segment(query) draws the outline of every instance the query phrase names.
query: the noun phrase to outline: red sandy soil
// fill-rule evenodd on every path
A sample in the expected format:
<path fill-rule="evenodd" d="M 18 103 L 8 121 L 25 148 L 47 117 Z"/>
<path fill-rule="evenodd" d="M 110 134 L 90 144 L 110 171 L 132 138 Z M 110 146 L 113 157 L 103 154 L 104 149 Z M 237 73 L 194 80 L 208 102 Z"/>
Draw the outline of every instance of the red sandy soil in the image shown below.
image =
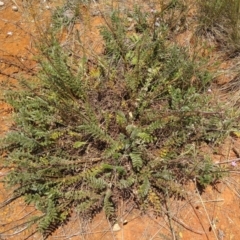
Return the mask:
<path fill-rule="evenodd" d="M 205 192 L 201 195 L 197 192 L 194 183 L 189 187 L 189 198 L 185 201 L 172 201 L 169 207 L 172 213 L 172 224 L 175 230 L 175 239 L 194 240 L 210 240 L 214 239 L 223 240 L 236 240 L 240 239 L 240 179 L 236 173 L 228 177 L 214 189 L 208 187 Z M 16 76 L 18 74 L 29 75 L 29 69 L 35 68 L 34 62 L 31 60 L 32 40 L 31 34 L 35 32 L 36 28 L 34 24 L 33 19 L 25 14 L 24 9 L 20 4 L 18 13 L 12 10 L 13 2 L 8 2 L 4 7 L 0 8 L 0 81 L 1 85 L 0 98 L 0 136 L 3 136 L 8 130 L 12 123 L 11 118 L 12 108 L 5 103 L 2 97 L 7 84 L 10 87 L 17 87 Z M 77 215 L 73 215 L 70 220 L 66 225 L 59 228 L 49 239 L 58 239 L 62 240 L 67 239 L 76 240 L 80 239 L 91 240 L 109 239 L 126 240 L 174 239 L 169 230 L 169 220 L 165 217 L 155 218 L 151 212 L 142 215 L 131 206 L 123 203 L 119 211 L 121 217 L 118 222 L 121 230 L 113 232 L 110 225 L 101 212 L 91 223 L 82 223 Z M 25 205 L 23 200 L 18 200 L 8 206 L 0 209 L 0 239 L 16 239 L 21 240 L 26 238 L 30 234 L 32 230 L 24 230 L 24 225 L 18 228 L 8 232 L 5 231 L 22 222 L 27 214 L 33 212 L 37 213 L 33 207 Z M 220 147 L 217 155 L 214 155 L 214 161 L 225 161 L 228 159 L 233 159 L 237 157 L 232 148 L 240 149 L 240 140 L 228 137 L 224 145 Z M 96 40 L 91 42 L 95 43 L 98 36 L 96 28 L 103 20 L 96 16 L 91 21 L 91 30 L 89 34 L 86 38 L 92 38 Z M 2 184 L 0 184 L 0 204 L 7 200 L 10 195 L 10 190 L 6 190 Z M 0 167 L 0 177 L 6 174 L 6 170 Z M 41 239 L 40 235 L 33 235 L 28 239 Z M 221 84 L 229 79 L 223 75 L 220 80 Z M 184 38 L 190 41 L 191 35 L 188 31 Z M 95 50 L 101 51 L 101 46 L 97 44 Z M 228 63 L 223 63 L 222 67 L 227 69 Z M 240 168 L 238 165 L 232 169 L 236 171 Z M 205 152 L 211 151 L 206 147 Z M 183 36 L 179 36 L 180 43 Z M 37 20 L 41 22 L 42 18 Z M 12 35 L 8 33 L 12 31 Z"/>

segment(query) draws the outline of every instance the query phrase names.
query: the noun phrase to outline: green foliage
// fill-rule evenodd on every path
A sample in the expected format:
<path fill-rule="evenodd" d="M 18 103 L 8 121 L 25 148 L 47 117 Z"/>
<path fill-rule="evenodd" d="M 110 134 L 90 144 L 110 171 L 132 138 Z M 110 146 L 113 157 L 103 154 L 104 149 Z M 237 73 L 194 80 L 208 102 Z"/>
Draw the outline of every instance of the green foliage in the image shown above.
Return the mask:
<path fill-rule="evenodd" d="M 59 7 L 59 5 L 55 10 L 52 15 L 52 30 L 53 28 L 56 32 L 57 31 L 62 28 L 67 27 L 79 20 L 80 14 L 79 8 L 80 6 L 80 1 L 76 0 L 72 0 L 70 1 L 66 1 L 66 2 L 63 6 Z"/>
<path fill-rule="evenodd" d="M 183 184 L 195 178 L 204 187 L 221 177 L 221 171 L 208 160 L 202 159 L 200 153 L 190 149 L 200 146 L 203 142 L 209 144 L 216 143 L 226 134 L 231 123 L 228 113 L 223 107 L 213 103 L 211 97 L 207 92 L 211 79 L 207 71 L 203 71 L 202 61 L 170 41 L 171 27 L 165 22 L 157 24 L 157 16 L 163 16 L 169 8 L 172 12 L 176 6 L 171 4 L 163 13 L 147 14 L 137 9 L 124 13 L 115 12 L 106 19 L 106 24 L 100 29 L 105 45 L 105 51 L 99 56 L 87 56 L 83 54 L 84 58 L 66 53 L 52 31 L 39 46 L 40 55 L 38 59 L 41 69 L 36 80 L 31 83 L 25 83 L 22 91 L 10 91 L 6 97 L 9 103 L 13 106 L 15 114 L 15 124 L 4 140 L 3 147 L 7 154 L 5 164 L 12 168 L 5 180 L 8 185 L 14 188 L 15 197 L 24 196 L 27 203 L 32 204 L 44 214 L 38 222 L 38 230 L 47 236 L 60 224 L 64 223 L 74 207 L 82 215 L 92 216 L 100 209 L 104 209 L 107 217 L 113 220 L 118 203 L 117 199 L 132 195 L 142 209 L 149 204 L 159 213 L 160 209 L 161 197 L 166 195 L 183 196 Z M 91 73 L 92 68 L 99 69 L 97 80 Z M 133 29 L 129 29 L 126 15 L 130 16 Z"/>
<path fill-rule="evenodd" d="M 207 160 L 203 163 L 205 164 L 200 164 L 198 167 L 198 174 L 199 174 L 196 179 L 198 184 L 203 187 L 205 187 L 214 182 L 222 178 L 225 174 L 223 170 L 218 167 L 220 166 L 212 164 L 211 160 L 209 159 L 205 159 Z"/>
<path fill-rule="evenodd" d="M 139 192 L 139 196 L 144 199 L 148 194 L 148 193 L 150 189 L 150 183 L 148 177 L 144 177 L 143 182 L 140 186 L 140 188 L 138 192 Z"/>
<path fill-rule="evenodd" d="M 137 170 L 140 170 L 143 164 L 143 161 L 141 157 L 141 154 L 137 152 L 131 152 L 133 153 L 129 153 L 131 154 L 129 155 L 132 161 L 133 168 Z"/>
<path fill-rule="evenodd" d="M 217 0 L 209 1 L 205 0 L 203 1 L 198 1 L 198 5 L 199 13 L 200 30 L 205 32 L 205 33 L 209 31 L 213 33 L 213 35 L 220 44 L 221 47 L 231 55 L 239 53 L 240 47 L 240 32 L 239 28 L 240 24 L 240 0 L 230 0 L 232 1 L 224 0 Z"/>
<path fill-rule="evenodd" d="M 115 211 L 113 204 L 111 200 L 112 193 L 111 190 L 108 189 L 104 198 L 104 203 L 103 208 L 105 213 L 108 218 L 109 218 L 114 215 L 114 211 Z"/>

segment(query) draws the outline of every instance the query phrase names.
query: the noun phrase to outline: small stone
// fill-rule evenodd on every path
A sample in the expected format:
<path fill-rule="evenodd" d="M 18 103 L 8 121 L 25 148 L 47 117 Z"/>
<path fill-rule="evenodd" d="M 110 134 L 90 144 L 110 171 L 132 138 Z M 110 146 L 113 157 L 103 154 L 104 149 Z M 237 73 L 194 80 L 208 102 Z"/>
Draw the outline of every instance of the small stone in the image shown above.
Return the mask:
<path fill-rule="evenodd" d="M 48 4 L 45 8 L 48 10 L 51 9 L 51 8 Z"/>
<path fill-rule="evenodd" d="M 7 33 L 8 36 L 12 36 L 13 34 L 14 33 L 10 31 L 8 32 Z"/>
<path fill-rule="evenodd" d="M 16 12 L 18 11 L 18 7 L 14 5 L 13 7 L 12 5 L 12 10 Z"/>
<path fill-rule="evenodd" d="M 1 1 L 0 2 L 0 7 L 5 5 L 5 3 Z"/>
<path fill-rule="evenodd" d="M 123 225 L 125 225 L 129 222 L 126 220 L 125 220 L 123 221 Z"/>
<path fill-rule="evenodd" d="M 113 230 L 115 232 L 121 230 L 121 229 L 118 223 L 114 224 L 112 231 Z"/>
<path fill-rule="evenodd" d="M 120 221 L 121 221 L 123 225 L 125 225 L 129 222 L 125 219 L 121 218 Z"/>
<path fill-rule="evenodd" d="M 74 15 L 74 12 L 71 10 L 70 9 L 66 10 L 63 14 L 63 16 L 69 19 L 69 20 L 73 19 Z"/>

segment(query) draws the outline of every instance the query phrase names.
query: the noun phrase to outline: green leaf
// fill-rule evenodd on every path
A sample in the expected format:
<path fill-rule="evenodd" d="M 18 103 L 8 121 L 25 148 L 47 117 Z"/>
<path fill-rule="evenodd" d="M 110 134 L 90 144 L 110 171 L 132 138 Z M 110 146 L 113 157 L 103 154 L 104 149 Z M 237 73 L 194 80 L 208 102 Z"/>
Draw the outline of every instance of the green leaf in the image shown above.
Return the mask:
<path fill-rule="evenodd" d="M 53 132 L 52 134 L 51 132 L 50 138 L 54 140 L 56 140 L 62 136 L 64 134 L 61 132 Z"/>
<path fill-rule="evenodd" d="M 153 142 L 151 141 L 153 140 L 152 136 L 144 132 L 141 132 L 136 135 L 140 138 L 142 138 L 140 139 L 147 143 Z"/>
<path fill-rule="evenodd" d="M 87 142 L 86 142 L 76 141 L 78 142 L 74 142 L 73 147 L 74 148 L 79 148 L 85 145 Z"/>
<path fill-rule="evenodd" d="M 118 111 L 116 117 L 116 122 L 121 126 L 123 126 L 126 122 L 127 124 L 127 120 L 125 115 L 122 111 Z"/>
<path fill-rule="evenodd" d="M 104 198 L 104 203 L 103 208 L 105 213 L 108 218 L 112 216 L 113 216 L 114 212 L 114 207 L 112 201 L 111 202 L 112 193 L 110 189 L 109 188 L 106 192 L 106 194 Z"/>
<path fill-rule="evenodd" d="M 149 191 L 150 187 L 150 183 L 148 178 L 146 177 L 145 177 L 143 182 L 141 186 L 140 185 L 139 193 L 142 198 L 146 197 Z"/>
<path fill-rule="evenodd" d="M 134 168 L 139 171 L 142 167 L 143 163 L 143 161 L 140 154 L 138 153 L 130 153 L 129 155 L 132 161 L 133 167 Z"/>

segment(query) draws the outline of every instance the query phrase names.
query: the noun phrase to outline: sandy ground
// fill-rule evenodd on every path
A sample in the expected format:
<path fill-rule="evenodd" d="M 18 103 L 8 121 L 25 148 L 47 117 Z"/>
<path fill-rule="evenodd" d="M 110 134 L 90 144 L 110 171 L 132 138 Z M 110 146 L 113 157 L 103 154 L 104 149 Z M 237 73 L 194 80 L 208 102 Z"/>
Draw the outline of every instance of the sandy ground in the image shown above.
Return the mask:
<path fill-rule="evenodd" d="M 195 240 L 215 239 L 222 240 L 238 240 L 240 235 L 240 185 L 239 183 L 240 179 L 236 173 L 226 178 L 223 183 L 217 185 L 217 189 L 208 188 L 201 196 L 196 190 L 193 183 L 189 188 L 189 198 L 185 201 L 172 201 L 170 206 L 172 210 L 172 224 L 176 230 L 174 239 Z M 11 106 L 7 105 L 2 98 L 4 91 L 7 87 L 17 87 L 16 76 L 20 74 L 27 75 L 31 73 L 30 69 L 34 69 L 35 64 L 31 56 L 33 36 L 36 31 L 33 19 L 26 14 L 23 7 L 19 1 L 18 11 L 12 11 L 13 2 L 8 1 L 3 7 L 0 7 L 0 85 L 1 89 L 0 94 L 0 136 L 3 136 L 8 130 L 12 124 L 11 115 L 12 111 Z M 104 239 L 129 240 L 172 239 L 169 229 L 169 222 L 166 217 L 161 217 L 157 218 L 150 212 L 143 216 L 131 206 L 122 203 L 119 213 L 121 217 L 118 222 L 120 230 L 113 232 L 110 225 L 101 212 L 91 223 L 82 223 L 77 215 L 73 215 L 70 220 L 66 225 L 59 228 L 49 239 L 68 239 L 75 240 L 80 239 L 95 240 Z M 24 239 L 30 234 L 32 230 L 25 230 L 25 225 L 21 226 L 11 231 L 6 231 L 17 225 L 21 224 L 27 215 L 33 213 L 37 214 L 34 207 L 25 205 L 23 200 L 18 200 L 8 206 L 0 209 L 0 239 Z M 229 138 L 214 157 L 214 161 L 223 161 L 237 157 L 232 150 L 233 147 L 240 150 L 240 141 L 237 139 Z M 10 196 L 10 192 L 0 183 L 0 204 L 7 200 Z M 94 29 L 101 21 L 100 17 L 96 17 L 91 20 L 92 33 L 87 37 L 96 39 L 97 34 Z M 0 176 L 6 175 L 6 170 L 0 167 Z M 41 239 L 40 235 L 33 235 L 27 239 Z M 240 167 L 238 165 L 232 170 L 238 170 Z M 38 23 L 45 19 L 40 17 Z M 228 81 L 225 78 L 220 81 Z"/>

